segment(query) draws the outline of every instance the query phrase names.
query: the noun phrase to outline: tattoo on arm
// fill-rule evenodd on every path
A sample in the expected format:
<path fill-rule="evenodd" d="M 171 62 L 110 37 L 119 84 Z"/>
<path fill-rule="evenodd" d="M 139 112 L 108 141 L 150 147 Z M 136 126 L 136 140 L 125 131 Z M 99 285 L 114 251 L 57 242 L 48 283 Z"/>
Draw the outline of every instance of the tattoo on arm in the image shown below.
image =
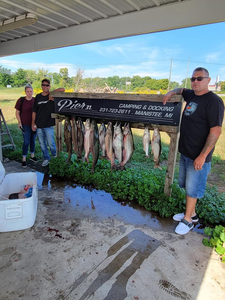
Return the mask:
<path fill-rule="evenodd" d="M 207 138 L 206 142 L 202 150 L 202 153 L 206 154 L 204 153 L 208 152 L 208 154 L 215 145 L 218 139 L 219 138 L 215 136 L 215 134 L 210 133 Z"/>
<path fill-rule="evenodd" d="M 183 90 L 183 88 L 177 88 L 172 91 L 177 95 L 181 95 Z"/>

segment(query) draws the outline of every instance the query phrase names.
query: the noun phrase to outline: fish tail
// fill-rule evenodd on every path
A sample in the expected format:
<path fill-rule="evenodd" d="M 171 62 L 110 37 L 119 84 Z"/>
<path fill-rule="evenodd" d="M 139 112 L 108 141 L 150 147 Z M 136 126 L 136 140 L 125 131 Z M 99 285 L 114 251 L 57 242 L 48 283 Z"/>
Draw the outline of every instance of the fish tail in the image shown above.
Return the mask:
<path fill-rule="evenodd" d="M 154 167 L 154 169 L 158 168 L 158 169 L 162 170 L 162 169 L 159 164 L 156 163 Z"/>

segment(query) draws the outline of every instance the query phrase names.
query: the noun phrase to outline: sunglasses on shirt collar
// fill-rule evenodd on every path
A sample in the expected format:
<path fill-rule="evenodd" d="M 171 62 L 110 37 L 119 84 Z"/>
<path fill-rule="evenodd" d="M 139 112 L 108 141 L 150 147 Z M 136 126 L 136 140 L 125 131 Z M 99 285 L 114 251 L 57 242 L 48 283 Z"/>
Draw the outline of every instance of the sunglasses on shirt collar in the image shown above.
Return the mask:
<path fill-rule="evenodd" d="M 50 87 L 49 86 L 51 85 L 47 84 L 42 84 L 42 86 Z"/>
<path fill-rule="evenodd" d="M 205 78 L 210 78 L 208 77 L 204 77 L 198 76 L 200 77 L 193 77 L 189 80 L 191 80 L 191 82 L 195 82 L 195 80 L 200 81 L 201 81 Z"/>

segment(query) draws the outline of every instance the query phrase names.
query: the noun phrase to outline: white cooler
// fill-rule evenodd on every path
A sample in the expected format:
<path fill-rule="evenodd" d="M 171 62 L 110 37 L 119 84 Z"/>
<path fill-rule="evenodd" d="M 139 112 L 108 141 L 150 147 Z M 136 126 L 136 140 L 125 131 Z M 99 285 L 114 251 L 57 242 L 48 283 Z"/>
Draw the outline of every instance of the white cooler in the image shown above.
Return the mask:
<path fill-rule="evenodd" d="M 36 173 L 32 172 L 13 173 L 5 175 L 5 171 L 4 167 L 0 161 L 0 232 L 4 232 L 20 230 L 26 229 L 31 227 L 34 223 L 36 218 L 38 198 L 37 177 Z M 14 199 L 9 199 L 13 194 L 21 197 Z M 25 191 L 25 187 L 30 186 L 29 193 Z"/>

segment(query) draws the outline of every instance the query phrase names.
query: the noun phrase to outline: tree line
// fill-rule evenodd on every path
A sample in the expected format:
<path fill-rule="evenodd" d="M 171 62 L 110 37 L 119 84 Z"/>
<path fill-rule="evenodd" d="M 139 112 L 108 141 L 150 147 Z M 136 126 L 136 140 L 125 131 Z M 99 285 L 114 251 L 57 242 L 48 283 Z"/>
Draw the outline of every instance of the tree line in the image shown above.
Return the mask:
<path fill-rule="evenodd" d="M 163 79 L 154 79 L 149 76 L 141 77 L 137 75 L 132 77 L 125 77 L 113 76 L 104 78 L 100 77 L 94 77 L 84 78 L 84 70 L 78 69 L 76 75 L 71 77 L 69 75 L 68 68 L 60 68 L 59 73 L 55 72 L 49 72 L 48 70 L 42 69 L 34 70 L 30 69 L 24 70 L 26 69 L 19 68 L 16 72 L 12 73 L 10 69 L 4 68 L 0 65 L 0 86 L 7 87 L 7 85 L 11 85 L 13 87 L 20 87 L 24 86 L 29 83 L 35 88 L 40 88 L 40 83 L 43 78 L 50 78 L 52 88 L 62 86 L 67 89 L 71 89 L 75 92 L 78 92 L 81 88 L 85 90 L 92 90 L 103 89 L 107 86 L 111 88 L 117 88 L 118 90 L 130 92 L 137 92 L 155 90 L 171 90 L 180 87 L 184 87 L 191 88 L 190 78 L 183 79 L 181 84 L 175 81 L 169 81 L 167 78 Z M 222 90 L 225 90 L 225 82 L 220 82 Z"/>

